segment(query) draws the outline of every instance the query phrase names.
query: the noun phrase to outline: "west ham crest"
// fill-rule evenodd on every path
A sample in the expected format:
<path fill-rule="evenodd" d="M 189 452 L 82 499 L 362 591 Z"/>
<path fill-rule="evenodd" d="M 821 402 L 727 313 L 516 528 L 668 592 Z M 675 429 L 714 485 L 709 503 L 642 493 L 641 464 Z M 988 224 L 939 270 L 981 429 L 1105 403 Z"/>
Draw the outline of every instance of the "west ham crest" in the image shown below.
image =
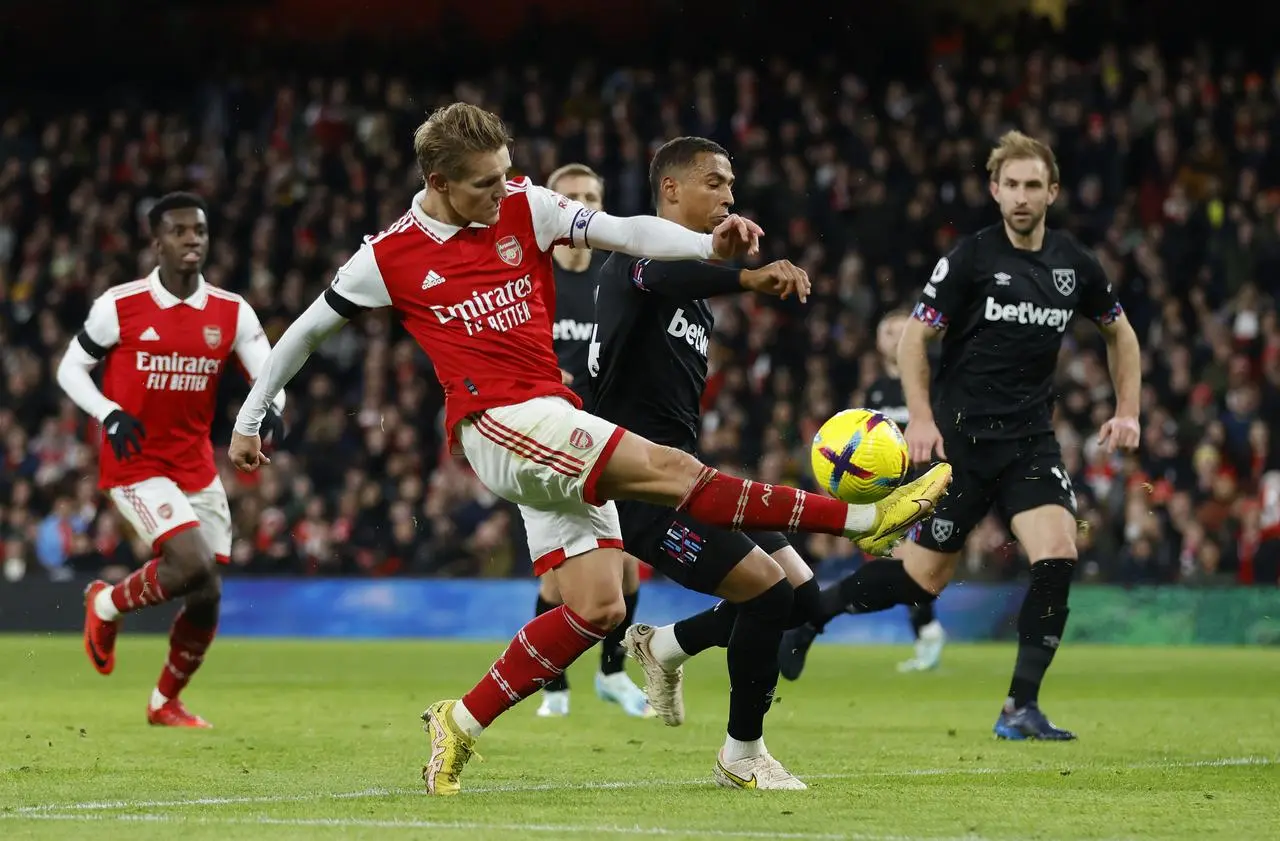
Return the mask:
<path fill-rule="evenodd" d="M 934 540 L 939 544 L 944 543 L 951 537 L 954 531 L 954 524 L 951 520 L 934 517 L 932 521 L 931 528 L 931 533 Z"/>
<path fill-rule="evenodd" d="M 518 240 L 513 236 L 506 236 L 499 240 L 496 245 L 497 254 L 506 264 L 516 267 L 520 265 L 522 261 L 522 249 Z"/>
<path fill-rule="evenodd" d="M 216 325 L 206 325 L 203 329 L 203 336 L 206 343 L 210 349 L 215 349 L 219 347 L 222 341 L 222 335 L 220 327 Z"/>
<path fill-rule="evenodd" d="M 1052 278 L 1057 289 L 1063 296 L 1070 296 L 1076 287 L 1076 278 L 1074 269 L 1052 269 Z"/>

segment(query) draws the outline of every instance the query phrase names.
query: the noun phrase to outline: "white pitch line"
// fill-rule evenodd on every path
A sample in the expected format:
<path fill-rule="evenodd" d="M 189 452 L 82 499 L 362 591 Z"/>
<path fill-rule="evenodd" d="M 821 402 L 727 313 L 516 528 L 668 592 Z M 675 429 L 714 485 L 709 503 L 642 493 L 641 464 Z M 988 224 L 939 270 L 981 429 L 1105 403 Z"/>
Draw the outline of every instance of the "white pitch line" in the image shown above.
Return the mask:
<path fill-rule="evenodd" d="M 247 805 L 426 795 L 421 787 L 410 788 L 371 788 L 352 792 L 198 798 L 179 800 L 123 800 L 44 804 L 18 807 L 8 812 L 0 812 L 0 818 L 38 815 L 39 813 L 174 808 L 198 806 Z M 962 775 L 999 775 L 1059 772 L 1069 770 L 1083 773 L 1114 770 L 1174 770 L 1211 767 L 1268 766 L 1280 764 L 1280 757 L 1239 757 L 1202 760 L 1139 763 L 1120 766 L 1074 766 L 1069 756 L 1064 756 L 1061 764 L 1052 766 L 1022 767 L 982 767 L 932 768 L 883 771 L 801 774 L 805 780 L 833 780 L 922 777 Z M 648 788 L 712 786 L 710 778 L 694 779 L 655 779 L 567 783 L 506 784 L 470 786 L 464 789 L 464 795 L 631 789 Z"/>
<path fill-rule="evenodd" d="M 916 836 L 858 833 L 819 833 L 660 827 L 576 824 L 535 824 L 413 820 L 276 818 L 266 816 L 249 818 L 189 818 L 160 814 L 115 815 L 38 813 L 21 816 L 29 819 L 52 820 L 195 824 L 206 825 L 245 825 L 348 829 L 361 828 L 428 830 L 482 830 L 568 834 L 618 834 L 630 836 L 744 838 L 785 839 L 789 841 L 991 841 L 981 836 L 969 835 L 956 837 Z"/>

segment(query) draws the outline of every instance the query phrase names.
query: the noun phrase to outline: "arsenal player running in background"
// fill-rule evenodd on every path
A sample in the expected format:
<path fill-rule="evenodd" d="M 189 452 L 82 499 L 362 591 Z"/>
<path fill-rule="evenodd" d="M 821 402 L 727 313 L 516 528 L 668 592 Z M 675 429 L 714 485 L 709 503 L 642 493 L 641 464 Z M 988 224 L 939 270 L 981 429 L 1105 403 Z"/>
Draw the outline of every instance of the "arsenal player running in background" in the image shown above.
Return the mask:
<path fill-rule="evenodd" d="M 214 464 L 210 435 L 219 380 L 233 354 L 251 379 L 258 374 L 271 349 L 255 313 L 240 296 L 207 285 L 200 272 L 210 243 L 203 200 L 192 194 L 174 192 L 161 198 L 148 213 L 158 267 L 146 278 L 112 288 L 96 299 L 81 332 L 72 340 L 57 370 L 58 383 L 79 407 L 102 423 L 105 441 L 100 454 L 100 484 L 135 531 L 157 555 L 114 587 L 97 580 L 86 589 L 85 649 L 95 669 L 106 676 L 113 671 L 115 642 L 121 615 L 180 597 L 185 601 L 172 626 L 169 654 L 148 708 L 147 719 L 153 726 L 210 727 L 204 719 L 188 712 L 178 696 L 200 665 L 216 633 L 221 587 L 216 563 L 229 561 L 232 535 L 228 501 Z M 283 392 L 274 401 L 265 426 L 279 432 Z M 101 391 L 89 373 L 103 359 L 106 363 Z"/>
<path fill-rule="evenodd" d="M 597 249 L 557 246 L 552 252 L 555 287 L 554 349 L 567 384 L 582 401 L 587 412 L 592 410 L 588 364 L 590 346 L 595 334 L 595 301 L 600 268 L 610 253 Z M 624 618 L 600 643 L 600 666 L 595 677 L 595 691 L 602 700 L 616 703 L 629 715 L 647 718 L 655 716 L 643 690 L 634 683 L 625 671 L 626 654 L 622 641 L 634 619 L 639 587 L 639 562 L 633 555 L 623 554 L 623 582 Z M 547 188 L 596 212 L 603 208 L 604 181 L 594 170 L 582 163 L 570 163 L 556 169 L 547 178 Z M 537 713 L 539 717 L 563 717 L 570 713 L 570 699 L 567 675 L 562 673 L 545 684 Z M 563 604 L 554 576 L 542 575 L 540 579 L 534 615 L 541 615 Z"/>
<path fill-rule="evenodd" d="M 758 250 L 759 226 L 733 215 L 708 235 L 650 216 L 615 218 L 521 179 L 508 181 L 510 136 L 498 116 L 462 102 L 434 112 L 415 134 L 415 153 L 425 185 L 402 218 L 365 244 L 338 272 L 330 287 L 282 336 L 238 416 L 229 454 L 240 470 L 254 470 L 264 463 L 258 431 L 272 399 L 324 339 L 365 309 L 394 306 L 408 331 L 431 357 L 446 397 L 446 428 L 450 445 L 460 447 L 477 476 L 493 493 L 519 505 L 537 574 L 554 574 L 564 604 L 531 620 L 463 699 L 436 701 L 424 714 L 432 751 L 422 776 L 432 794 L 453 795 L 480 733 L 502 714 L 560 673 L 624 619 L 621 529 L 613 499 L 638 499 L 683 510 L 712 526 L 821 532 L 855 538 L 865 550 L 884 553 L 931 510 L 947 484 L 914 483 L 888 502 L 859 506 L 725 475 L 674 448 L 661 446 L 580 409 L 581 400 L 563 383 L 551 340 L 555 290 L 550 252 L 555 245 L 596 248 L 662 260 L 730 258 Z"/>

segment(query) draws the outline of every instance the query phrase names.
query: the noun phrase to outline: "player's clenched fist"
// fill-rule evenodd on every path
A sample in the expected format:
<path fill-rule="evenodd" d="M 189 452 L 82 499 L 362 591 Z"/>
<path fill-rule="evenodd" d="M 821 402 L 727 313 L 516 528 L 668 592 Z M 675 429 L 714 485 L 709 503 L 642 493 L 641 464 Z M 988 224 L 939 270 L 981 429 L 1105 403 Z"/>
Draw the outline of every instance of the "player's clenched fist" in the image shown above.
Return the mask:
<path fill-rule="evenodd" d="M 756 269 L 742 270 L 742 284 L 745 288 L 779 297 L 785 299 L 794 294 L 804 303 L 811 289 L 811 283 L 807 273 L 787 260 L 779 260 Z"/>
<path fill-rule="evenodd" d="M 763 232 L 758 224 L 736 214 L 730 214 L 712 231 L 714 255 L 720 259 L 731 259 L 743 256 L 751 256 L 758 253 L 758 241 Z"/>
<path fill-rule="evenodd" d="M 237 432 L 233 432 L 228 452 L 232 464 L 238 469 L 244 472 L 252 472 L 258 469 L 261 465 L 270 463 L 270 459 L 261 451 L 261 440 L 258 435 L 248 436 Z"/>

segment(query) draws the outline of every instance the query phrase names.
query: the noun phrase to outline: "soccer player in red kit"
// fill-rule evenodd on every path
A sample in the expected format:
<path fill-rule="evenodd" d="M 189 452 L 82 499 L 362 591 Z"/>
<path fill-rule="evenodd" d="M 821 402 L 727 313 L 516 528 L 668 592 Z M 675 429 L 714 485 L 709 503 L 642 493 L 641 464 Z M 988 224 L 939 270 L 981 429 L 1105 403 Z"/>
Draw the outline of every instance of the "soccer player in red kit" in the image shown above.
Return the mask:
<path fill-rule="evenodd" d="M 59 384 L 79 407 L 102 423 L 105 441 L 100 453 L 100 484 L 138 535 L 150 544 L 156 556 L 115 586 L 96 580 L 86 589 L 85 649 L 95 669 L 105 676 L 114 671 L 114 645 L 121 615 L 180 597 L 185 601 L 171 628 L 170 653 L 148 707 L 147 718 L 152 725 L 205 728 L 210 724 L 187 710 L 178 696 L 201 664 L 217 630 L 221 587 L 216 563 L 229 561 L 232 537 L 229 504 L 214 464 L 210 434 L 220 377 L 233 356 L 252 380 L 260 371 L 271 348 L 253 309 L 238 295 L 209 286 L 200 273 L 210 244 L 205 203 L 195 194 L 172 193 L 161 198 L 148 213 L 158 267 L 148 277 L 109 289 L 94 302 L 83 328 L 71 342 L 56 372 Z M 279 434 L 283 391 L 266 414 L 266 431 Z M 90 372 L 102 360 L 106 362 L 101 391 Z"/>
<path fill-rule="evenodd" d="M 864 550 L 882 555 L 931 510 L 950 480 L 945 465 L 874 505 L 852 505 L 789 488 L 747 481 L 714 471 L 688 453 L 655 444 L 580 409 L 580 399 L 562 381 L 551 339 L 555 292 L 551 252 L 556 244 L 607 250 L 659 260 L 732 258 L 757 251 L 759 227 L 731 214 L 708 235 L 653 216 L 614 217 L 518 178 L 508 182 L 510 135 L 497 115 L 460 102 L 434 112 L 415 132 L 415 151 L 425 186 L 399 221 L 367 241 L 337 273 L 330 288 L 283 334 L 237 418 L 229 455 L 240 469 L 253 470 L 266 461 L 260 453 L 259 426 L 273 395 L 290 380 L 321 341 L 363 310 L 391 306 L 431 359 L 446 396 L 446 429 L 451 447 L 460 448 L 481 481 L 495 494 L 520 505 L 536 574 L 554 574 L 564 604 L 529 621 L 476 686 L 460 700 L 437 701 L 423 714 L 432 752 L 422 774 L 430 794 L 454 795 L 476 739 L 501 713 L 537 691 L 623 620 L 622 541 L 615 499 L 635 499 L 682 509 L 708 524 L 730 528 L 820 532 L 854 538 Z"/>

